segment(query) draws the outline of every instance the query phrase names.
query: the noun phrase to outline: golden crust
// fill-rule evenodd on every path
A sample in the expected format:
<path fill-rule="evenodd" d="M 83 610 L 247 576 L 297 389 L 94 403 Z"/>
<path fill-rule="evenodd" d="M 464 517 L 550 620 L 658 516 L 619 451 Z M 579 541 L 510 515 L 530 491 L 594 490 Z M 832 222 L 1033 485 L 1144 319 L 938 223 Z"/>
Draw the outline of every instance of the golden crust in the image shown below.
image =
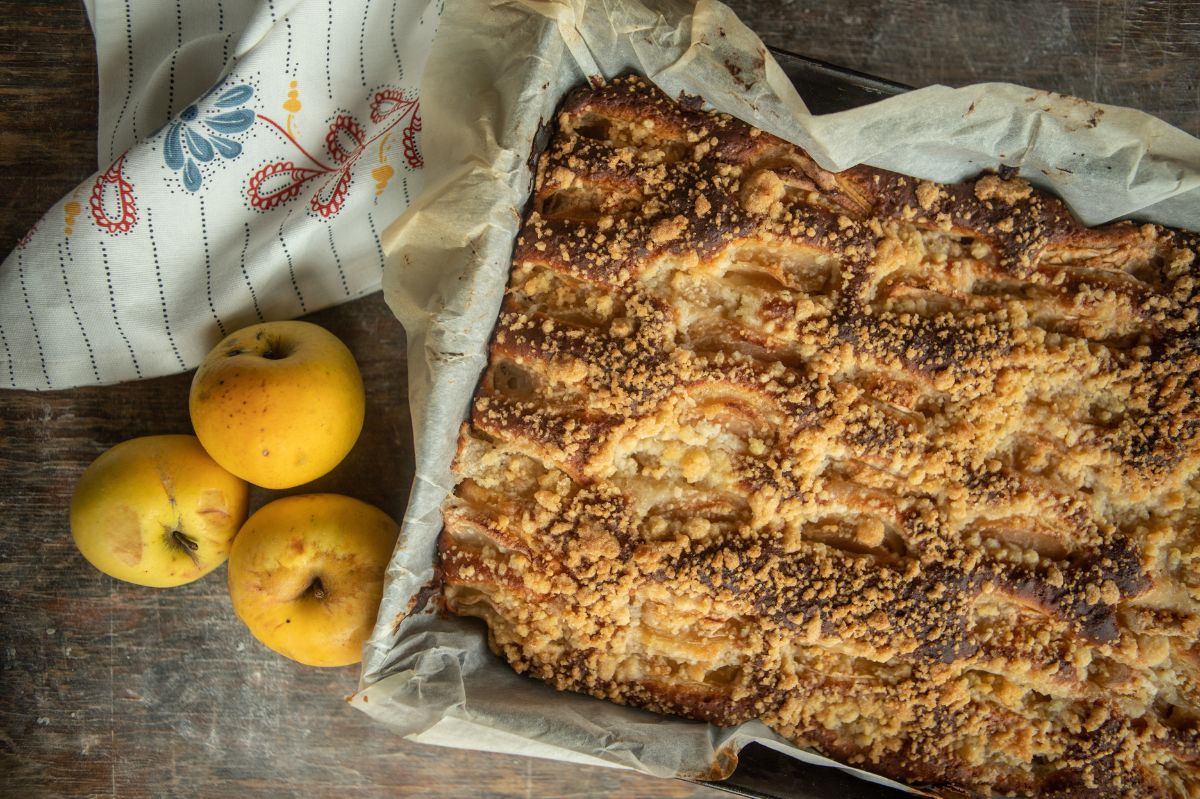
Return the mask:
<path fill-rule="evenodd" d="M 800 149 L 725 116 L 677 103 L 632 76 L 569 96 L 538 168 L 533 200 L 517 241 L 510 285 L 455 465 L 462 481 L 447 502 L 440 558 L 448 608 L 487 620 L 492 646 L 517 669 L 565 689 L 726 725 L 759 718 L 797 743 L 899 779 L 944 791 L 1052 796 L 1200 796 L 1200 339 L 1197 335 L 1198 237 L 1146 224 L 1084 229 L 1057 200 L 1018 180 L 989 175 L 957 185 L 939 185 L 867 167 L 826 173 Z"/>

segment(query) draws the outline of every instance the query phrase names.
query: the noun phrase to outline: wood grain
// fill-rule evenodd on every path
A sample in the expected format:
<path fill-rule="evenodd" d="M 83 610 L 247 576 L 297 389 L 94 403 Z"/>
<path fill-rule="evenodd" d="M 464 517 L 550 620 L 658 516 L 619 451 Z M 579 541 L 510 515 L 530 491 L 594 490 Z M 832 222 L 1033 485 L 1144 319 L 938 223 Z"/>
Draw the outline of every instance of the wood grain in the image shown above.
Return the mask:
<path fill-rule="evenodd" d="M 1022 0 L 1013 3 L 1002 0 L 897 0 L 884 4 L 863 0 L 840 0 L 834 3 L 728 0 L 728 4 L 770 45 L 914 86 L 938 83 L 954 86 L 991 81 L 1007 81 L 1146 111 L 1196 136 L 1200 133 L 1200 0 Z"/>
<path fill-rule="evenodd" d="M 96 169 L 97 72 L 93 38 L 81 0 L 34 1 L 0 0 L 0 253 L 7 255 L 16 242 L 53 203 Z"/>
<path fill-rule="evenodd" d="M 175 589 L 153 590 L 117 582 L 92 570 L 75 549 L 69 534 L 67 508 L 72 486 L 87 464 L 107 447 L 132 436 L 188 431 L 188 374 L 116 386 L 47 393 L 11 392 L 0 395 L 0 474 L 5 475 L 0 493 L 0 600 L 3 647 L 0 674 L 0 796 L 336 796 L 523 797 L 628 794 L 652 797 L 694 797 L 717 794 L 710 789 L 603 769 L 567 767 L 549 762 L 420 746 L 402 741 L 342 701 L 356 687 L 356 668 L 321 670 L 296 665 L 266 650 L 236 621 L 229 604 L 224 567 L 198 582 Z M 402 329 L 378 295 L 308 317 L 341 337 L 357 356 L 369 391 L 365 432 L 348 459 L 328 476 L 288 492 L 254 491 L 252 509 L 283 494 L 325 490 L 345 493 L 373 503 L 399 518 L 413 473 Z"/>
<path fill-rule="evenodd" d="M 190 374 L 136 383 L 52 393 L 0 392 L 0 794 L 16 796 L 279 796 L 578 797 L 620 795 L 651 797 L 718 796 L 714 790 L 675 781 L 529 759 L 418 746 L 399 740 L 341 701 L 356 685 L 355 669 L 316 670 L 297 666 L 265 650 L 240 626 L 230 610 L 222 569 L 190 586 L 160 592 L 119 583 L 92 571 L 70 543 L 66 510 L 74 480 L 100 451 L 131 436 L 189 430 L 186 397 Z M 989 0 L 967 3 L 899 0 L 886 6 L 861 0 L 826 3 L 737 0 L 730 3 L 767 43 L 914 85 L 1002 79 L 1145 109 L 1194 134 L 1200 131 L 1200 2 Z M 45 209 L 95 169 L 95 60 L 85 15 L 78 0 L 0 0 L 0 252 L 6 252 Z M 360 361 L 369 390 L 367 429 L 348 461 L 306 490 L 332 490 L 357 496 L 400 516 L 413 470 L 402 330 L 378 295 L 310 316 L 346 340 Z"/>

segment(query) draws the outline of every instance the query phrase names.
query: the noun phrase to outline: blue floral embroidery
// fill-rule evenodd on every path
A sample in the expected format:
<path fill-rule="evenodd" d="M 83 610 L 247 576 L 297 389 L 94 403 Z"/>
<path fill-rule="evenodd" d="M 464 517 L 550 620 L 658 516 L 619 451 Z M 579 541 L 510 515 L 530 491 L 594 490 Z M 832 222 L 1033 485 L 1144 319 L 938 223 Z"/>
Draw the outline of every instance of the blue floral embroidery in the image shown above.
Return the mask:
<path fill-rule="evenodd" d="M 182 171 L 182 181 L 185 188 L 194 193 L 201 187 L 202 177 L 198 163 L 208 163 L 218 156 L 229 159 L 241 154 L 243 145 L 227 136 L 245 132 L 255 121 L 255 112 L 249 108 L 237 108 L 252 98 L 253 88 L 245 84 L 236 85 L 222 92 L 209 107 L 200 107 L 222 84 L 217 85 L 196 104 L 188 106 L 169 127 L 164 141 L 163 152 L 165 165 L 173 171 Z"/>

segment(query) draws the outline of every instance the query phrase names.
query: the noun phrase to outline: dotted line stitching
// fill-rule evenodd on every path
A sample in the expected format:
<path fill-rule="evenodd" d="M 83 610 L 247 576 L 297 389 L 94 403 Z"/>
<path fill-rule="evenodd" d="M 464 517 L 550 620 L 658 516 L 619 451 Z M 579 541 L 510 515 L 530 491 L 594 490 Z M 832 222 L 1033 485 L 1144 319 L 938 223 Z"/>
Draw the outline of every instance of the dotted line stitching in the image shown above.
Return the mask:
<path fill-rule="evenodd" d="M 332 231 L 332 226 L 326 224 L 329 245 L 334 258 L 337 270 L 344 292 L 347 297 L 351 296 L 340 257 L 335 246 Z"/>
<path fill-rule="evenodd" d="M 165 331 L 172 350 L 181 368 L 186 370 L 186 365 L 179 352 L 170 325 L 167 305 L 165 297 L 165 289 L 152 222 L 152 216 L 148 207 L 146 213 L 147 230 L 152 250 L 152 254 L 155 270 L 155 275 L 159 293 Z"/>
<path fill-rule="evenodd" d="M 120 323 L 115 298 L 107 253 L 102 240 L 99 244 L 106 281 L 114 323 L 118 332 L 125 344 L 129 353 L 138 379 L 142 379 L 142 373 L 134 350 Z"/>
<path fill-rule="evenodd" d="M 241 270 L 247 287 L 251 296 L 254 309 L 257 317 L 260 322 L 265 321 L 263 315 L 260 310 L 255 291 L 249 277 L 246 265 L 246 259 L 248 247 L 250 240 L 250 226 L 247 221 L 244 226 L 245 237 L 241 257 Z"/>
<path fill-rule="evenodd" d="M 127 88 L 119 115 L 110 137 L 109 160 L 115 160 L 115 137 L 123 121 L 124 116 L 127 111 L 132 95 L 134 68 L 131 0 L 126 0 L 125 6 L 126 10 L 126 46 L 128 58 Z M 134 136 L 136 141 L 136 116 L 133 120 Z"/>
<path fill-rule="evenodd" d="M 218 327 L 221 337 L 226 336 L 226 330 L 216 310 L 212 290 L 212 272 L 203 196 L 199 196 L 199 211 L 206 270 L 206 284 L 207 300 L 212 316 Z"/>
<path fill-rule="evenodd" d="M 380 239 L 376 231 L 372 216 L 369 212 L 367 216 L 372 234 L 374 239 L 379 257 L 381 271 L 383 270 L 385 263 L 385 258 Z"/>
<path fill-rule="evenodd" d="M 333 99 L 331 68 L 331 41 L 334 18 L 333 4 L 333 0 L 328 0 L 328 22 L 326 26 L 325 59 L 325 71 L 327 86 L 327 92 L 329 101 Z"/>
<path fill-rule="evenodd" d="M 23 272 L 23 251 L 18 251 L 17 257 L 19 281 L 25 305 L 30 319 L 35 341 L 38 351 L 41 369 L 48 388 L 52 390 L 53 386 L 49 377 L 44 352 L 37 329 L 36 319 L 30 302 Z"/>
<path fill-rule="evenodd" d="M 224 17 L 223 4 L 221 0 L 217 0 L 217 13 L 218 17 L 217 24 L 219 33 L 224 33 Z M 229 59 L 228 53 L 229 39 L 229 35 L 223 37 L 222 61 L 223 65 L 227 64 Z"/>
<path fill-rule="evenodd" d="M 174 116 L 175 87 L 176 65 L 179 48 L 182 48 L 182 29 L 183 25 L 181 0 L 176 0 L 177 42 L 177 49 L 172 53 L 169 71 L 167 118 Z"/>
<path fill-rule="evenodd" d="M 286 33 L 285 68 L 285 74 L 292 74 L 291 56 L 293 40 L 292 27 L 290 19 L 290 15 L 284 17 Z"/>
<path fill-rule="evenodd" d="M 278 237 L 286 259 L 288 266 L 291 283 L 300 305 L 302 313 L 307 313 L 307 309 L 300 289 L 295 274 L 292 257 L 286 243 L 283 232 L 284 222 L 281 221 L 278 231 Z"/>
<path fill-rule="evenodd" d="M 397 79 L 403 81 L 404 73 L 404 67 L 401 58 L 396 35 L 396 26 L 397 0 L 393 0 L 392 4 L 389 30 L 395 61 L 399 71 Z"/>
<path fill-rule="evenodd" d="M 0 326 L 0 344 L 2 344 L 8 369 L 9 381 L 9 386 L 14 388 L 16 384 L 13 361 L 11 356 L 11 352 L 4 334 L 2 323 Z"/>
<path fill-rule="evenodd" d="M 69 248 L 69 239 L 57 242 L 58 256 L 60 264 L 60 269 L 70 309 L 78 326 L 85 344 L 96 382 L 101 382 L 93 348 L 89 337 L 78 312 L 69 283 L 66 264 L 68 260 L 73 264 Z M 66 248 L 66 257 L 64 260 L 64 244 Z"/>
<path fill-rule="evenodd" d="M 360 72 L 360 76 L 363 88 L 367 88 L 367 82 L 365 68 L 365 39 L 370 8 L 370 0 L 364 3 L 363 17 L 360 31 L 359 52 Z"/>

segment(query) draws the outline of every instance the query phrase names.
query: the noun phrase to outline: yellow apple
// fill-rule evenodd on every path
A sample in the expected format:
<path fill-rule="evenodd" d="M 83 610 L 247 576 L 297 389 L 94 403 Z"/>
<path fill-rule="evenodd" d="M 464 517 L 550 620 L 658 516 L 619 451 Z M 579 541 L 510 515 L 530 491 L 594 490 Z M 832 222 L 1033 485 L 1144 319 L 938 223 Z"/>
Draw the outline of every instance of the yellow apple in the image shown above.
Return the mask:
<path fill-rule="evenodd" d="M 70 524 L 73 537 L 81 553 L 96 568 L 112 577 L 145 586 L 164 587 L 180 585 L 201 578 L 226 560 L 233 539 L 247 515 L 248 485 L 215 463 L 193 435 L 164 435 L 136 438 L 116 445 L 99 456 L 85 471 L 76 485 L 71 501 Z"/>
<path fill-rule="evenodd" d="M 353 355 L 337 337 L 315 324 L 293 321 L 256 324 L 231 334 L 214 347 L 198 368 L 190 388 L 189 407 L 195 433 L 214 460 L 234 474 L 264 488 L 287 488 L 306 483 L 329 472 L 350 452 L 362 429 L 365 405 L 362 379 Z"/>
<path fill-rule="evenodd" d="M 377 507 L 337 494 L 313 494 L 288 497 L 271 502 L 254 513 L 239 532 L 230 554 L 228 578 L 233 609 L 255 637 L 273 651 L 310 666 L 340 666 L 360 662 L 363 644 L 373 628 L 382 594 L 383 576 L 399 533 L 398 525 Z"/>

